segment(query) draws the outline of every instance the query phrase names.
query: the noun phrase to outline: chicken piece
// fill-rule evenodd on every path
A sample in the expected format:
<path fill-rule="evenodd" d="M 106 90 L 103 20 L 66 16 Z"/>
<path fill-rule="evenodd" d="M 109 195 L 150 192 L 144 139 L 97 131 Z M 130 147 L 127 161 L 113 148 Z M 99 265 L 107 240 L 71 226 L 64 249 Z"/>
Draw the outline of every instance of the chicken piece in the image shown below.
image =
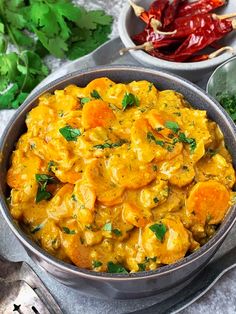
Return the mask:
<path fill-rule="evenodd" d="M 84 174 L 88 181 L 88 182 L 94 190 L 98 201 L 107 206 L 112 206 L 118 204 L 122 202 L 123 198 L 124 187 L 120 186 L 112 181 L 107 168 L 104 161 L 95 159 L 89 164 L 87 166 Z"/>
<path fill-rule="evenodd" d="M 107 165 L 108 172 L 110 176 L 112 181 L 118 185 L 125 188 L 137 189 L 147 185 L 155 179 L 156 173 L 151 164 L 146 164 L 136 159 L 136 154 L 130 150 L 126 151 L 122 150 L 124 151 L 120 151 L 120 154 L 115 154 L 109 158 Z"/>
<path fill-rule="evenodd" d="M 157 222 L 148 224 L 143 231 L 142 240 L 143 247 L 146 252 L 147 256 L 153 257 L 157 257 L 162 264 L 170 264 L 175 262 L 184 257 L 190 246 L 190 243 L 188 231 L 185 229 L 181 221 L 177 218 L 164 218 Z"/>

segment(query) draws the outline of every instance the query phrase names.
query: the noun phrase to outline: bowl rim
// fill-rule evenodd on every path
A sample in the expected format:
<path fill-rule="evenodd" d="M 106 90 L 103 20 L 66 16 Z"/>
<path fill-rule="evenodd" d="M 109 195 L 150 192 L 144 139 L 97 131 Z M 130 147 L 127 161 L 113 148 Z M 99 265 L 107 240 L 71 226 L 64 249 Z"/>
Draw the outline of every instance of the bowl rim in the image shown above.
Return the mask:
<path fill-rule="evenodd" d="M 227 60 L 223 63 L 218 66 L 213 72 L 209 78 L 207 82 L 206 91 L 207 93 L 213 97 L 211 94 L 210 92 L 209 94 L 209 86 L 215 74 L 222 68 L 229 63 L 233 61 L 236 61 L 236 55 Z"/>
<path fill-rule="evenodd" d="M 196 62 L 186 62 L 188 63 L 180 62 L 174 62 L 161 59 L 152 56 L 141 50 L 130 50 L 129 52 L 134 58 L 142 63 L 148 64 L 150 66 L 154 66 L 164 68 L 170 71 L 174 69 L 174 71 L 178 71 L 187 72 L 197 70 L 205 70 L 217 67 L 220 64 L 224 62 L 230 58 L 235 55 L 235 52 L 226 52 L 212 59 Z M 126 26 L 126 21 L 128 14 L 129 16 L 132 10 L 130 4 L 125 4 L 121 11 L 118 21 L 118 27 L 119 35 L 125 47 L 130 47 L 135 46 L 134 42 L 133 42 L 128 33 Z M 143 0 L 139 0 L 134 3 L 139 4 Z"/>
<path fill-rule="evenodd" d="M 226 220 L 213 237 L 208 242 L 195 252 L 172 264 L 163 266 L 155 270 L 125 274 L 120 274 L 96 272 L 78 267 L 74 265 L 64 262 L 53 256 L 48 253 L 27 236 L 27 235 L 16 223 L 10 213 L 5 196 L 3 192 L 1 182 L 0 185 L 0 209 L 6 222 L 17 238 L 26 248 L 47 263 L 54 266 L 64 272 L 69 272 L 70 274 L 80 276 L 88 279 L 99 280 L 106 280 L 114 282 L 120 281 L 139 280 L 162 276 L 182 268 L 192 263 L 201 258 L 214 248 L 216 249 L 221 243 L 236 221 L 236 205 L 230 207 L 230 211 L 227 215 Z M 212 106 L 216 108 L 222 115 L 229 128 L 236 133 L 236 127 L 227 113 L 214 99 L 198 86 L 179 76 L 163 71 L 136 66 L 118 65 L 113 66 L 101 66 L 87 69 L 82 71 L 78 70 L 61 77 L 32 92 L 28 98 L 24 102 L 17 110 L 7 125 L 0 140 L 0 155 L 8 141 L 8 135 L 21 114 L 26 116 L 29 107 L 37 100 L 39 96 L 52 89 L 56 89 L 58 85 L 74 78 L 86 75 L 106 72 L 109 77 L 109 72 L 119 71 L 143 73 L 161 76 L 173 80 L 183 86 L 199 94 L 204 98 L 210 100 Z M 3 158 L 0 158 L 0 170 L 1 166 Z"/>

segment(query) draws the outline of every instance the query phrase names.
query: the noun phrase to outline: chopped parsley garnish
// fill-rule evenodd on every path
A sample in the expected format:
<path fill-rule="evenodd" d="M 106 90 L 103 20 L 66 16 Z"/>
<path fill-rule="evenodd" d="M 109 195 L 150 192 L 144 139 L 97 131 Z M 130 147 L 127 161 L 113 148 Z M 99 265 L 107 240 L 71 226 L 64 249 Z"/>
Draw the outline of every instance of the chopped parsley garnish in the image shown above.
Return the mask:
<path fill-rule="evenodd" d="M 77 198 L 76 198 L 75 194 L 71 194 L 73 195 L 71 197 L 73 201 L 77 202 Z"/>
<path fill-rule="evenodd" d="M 51 198 L 52 194 L 50 192 L 46 191 L 46 188 L 49 183 L 55 183 L 56 181 L 57 180 L 53 177 L 46 174 L 36 174 L 35 176 L 36 180 L 38 183 L 38 188 L 36 196 L 36 203 L 37 203 L 43 200 L 47 200 Z"/>
<path fill-rule="evenodd" d="M 53 161 L 49 161 L 48 166 L 49 167 L 47 167 L 49 172 L 52 171 L 52 167 L 53 167 L 57 164 Z"/>
<path fill-rule="evenodd" d="M 149 227 L 150 230 L 155 234 L 156 238 L 162 242 L 164 238 L 165 234 L 167 230 L 166 226 L 162 223 L 158 223 L 160 224 L 154 224 Z"/>
<path fill-rule="evenodd" d="M 59 131 L 64 138 L 68 141 L 77 141 L 77 137 L 81 135 L 81 131 L 80 130 L 76 128 L 73 128 L 69 125 L 59 129 Z"/>
<path fill-rule="evenodd" d="M 179 133 L 179 137 L 178 138 L 179 142 L 180 142 L 184 143 L 189 144 L 191 154 L 192 153 L 193 153 L 196 148 L 196 141 L 195 139 L 186 137 L 187 136 L 183 133 Z"/>
<path fill-rule="evenodd" d="M 52 196 L 53 195 L 49 192 L 45 190 L 40 187 L 38 187 L 36 198 L 36 203 L 38 203 L 43 200 L 49 200 Z"/>
<path fill-rule="evenodd" d="M 123 273 L 128 274 L 128 271 L 121 265 L 120 264 L 116 264 L 110 261 L 110 262 L 107 263 L 108 272 L 111 273 Z"/>
<path fill-rule="evenodd" d="M 102 99 L 99 93 L 95 90 L 93 90 L 90 95 L 92 95 L 90 96 L 96 99 Z"/>
<path fill-rule="evenodd" d="M 148 263 L 151 262 L 156 262 L 157 258 L 155 257 L 151 258 L 153 257 L 145 257 L 144 263 L 140 263 L 138 264 L 139 268 L 139 271 L 145 271 Z"/>
<path fill-rule="evenodd" d="M 31 230 L 31 233 L 34 234 L 41 230 L 43 228 L 44 224 L 41 224 L 35 227 L 35 228 Z"/>
<path fill-rule="evenodd" d="M 108 222 L 110 223 L 106 223 L 103 227 L 103 230 L 106 231 L 112 231 L 112 223 Z"/>
<path fill-rule="evenodd" d="M 166 121 L 165 123 L 165 127 L 169 129 L 175 133 L 176 135 L 180 129 L 179 125 L 177 125 L 179 124 L 173 121 Z"/>
<path fill-rule="evenodd" d="M 145 271 L 146 269 L 146 263 L 138 263 L 139 269 L 139 271 Z"/>
<path fill-rule="evenodd" d="M 102 266 L 104 264 L 102 262 L 94 260 L 93 262 L 92 260 L 92 267 L 95 268 Z"/>
<path fill-rule="evenodd" d="M 112 143 L 107 143 L 109 142 L 102 144 L 94 145 L 93 147 L 97 149 L 100 149 L 113 148 L 119 147 L 126 143 L 127 143 L 127 141 L 123 139 L 119 140 L 118 142 Z"/>
<path fill-rule="evenodd" d="M 156 197 L 153 198 L 154 203 L 158 203 L 159 201 L 160 200 Z"/>
<path fill-rule="evenodd" d="M 172 144 L 168 145 L 167 144 L 166 149 L 170 152 L 172 152 L 174 149 L 174 145 Z"/>
<path fill-rule="evenodd" d="M 181 116 L 181 112 L 175 112 L 172 114 L 175 114 L 177 116 Z"/>
<path fill-rule="evenodd" d="M 221 93 L 218 93 L 217 95 L 217 99 L 218 99 L 220 103 L 229 114 L 234 122 L 236 123 L 236 94 L 232 94 L 229 92 L 225 92 Z"/>
<path fill-rule="evenodd" d="M 145 257 L 145 262 L 151 262 L 149 261 L 156 262 L 157 261 L 157 257 L 156 256 L 154 257 Z"/>
<path fill-rule="evenodd" d="M 136 96 L 131 93 L 128 93 L 126 92 L 122 101 L 122 109 L 125 110 L 128 106 L 132 107 L 130 106 L 138 106 L 139 104 L 139 100 Z"/>
<path fill-rule="evenodd" d="M 148 92 L 150 92 L 151 91 L 154 84 L 152 83 L 150 83 L 148 87 Z"/>
<path fill-rule="evenodd" d="M 155 170 L 155 173 L 158 169 L 157 165 L 153 165 L 152 168 L 154 172 Z"/>
<path fill-rule="evenodd" d="M 41 184 L 43 183 L 44 184 L 53 183 L 57 180 L 54 177 L 46 174 L 36 174 L 35 177 L 37 182 Z"/>
<path fill-rule="evenodd" d="M 121 236 L 122 234 L 122 232 L 118 229 L 112 229 L 112 232 L 117 236 Z"/>
<path fill-rule="evenodd" d="M 76 234 L 75 230 L 71 230 L 67 227 L 62 227 L 64 233 L 72 235 Z"/>
<path fill-rule="evenodd" d="M 156 145 L 158 145 L 162 147 L 164 146 L 165 142 L 160 140 L 157 140 L 153 134 L 154 133 L 148 132 L 147 134 L 147 138 L 149 142 L 153 141 Z"/>
<path fill-rule="evenodd" d="M 122 234 L 122 233 L 119 229 L 115 228 L 117 229 L 113 229 L 112 225 L 113 224 L 109 222 L 107 223 L 103 226 L 103 230 L 106 231 L 112 232 L 117 236 L 121 236 Z"/>
<path fill-rule="evenodd" d="M 87 97 L 82 98 L 80 99 L 80 103 L 83 105 L 91 101 L 91 99 Z"/>

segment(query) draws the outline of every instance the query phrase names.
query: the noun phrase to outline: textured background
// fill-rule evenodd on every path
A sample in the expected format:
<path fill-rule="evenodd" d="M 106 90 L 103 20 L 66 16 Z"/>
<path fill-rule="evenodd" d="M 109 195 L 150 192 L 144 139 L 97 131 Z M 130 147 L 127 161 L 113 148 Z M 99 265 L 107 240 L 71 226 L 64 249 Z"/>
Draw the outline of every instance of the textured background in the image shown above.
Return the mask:
<path fill-rule="evenodd" d="M 35 266 L 32 261 L 30 261 L 23 249 L 20 248 L 13 235 L 9 233 L 8 227 L 5 226 L 2 216 L 0 214 L 0 229 L 1 243 L 7 243 L 0 245 L 0 253 L 12 258 L 14 260 L 24 259 L 28 261 L 47 284 L 52 287 L 52 292 L 59 302 L 66 314 L 75 314 L 80 313 L 91 314 L 95 313 L 99 314 L 114 313 L 122 313 L 132 311 L 136 309 L 140 309 L 155 303 L 155 297 L 143 300 L 127 301 L 118 301 L 108 300 L 110 301 L 99 300 L 82 296 L 72 289 L 66 288 L 49 277 Z M 181 312 L 184 314 L 195 314 L 200 313 L 204 314 L 208 313 L 221 314 L 223 313 L 230 314 L 236 313 L 236 270 L 232 270 L 225 275 L 208 293 L 197 302 L 192 305 L 187 309 Z M 109 13 L 114 16 L 115 21 L 113 31 L 111 37 L 117 36 L 117 20 L 120 11 L 126 0 L 94 0 L 92 1 L 80 0 L 75 2 L 90 9 L 103 8 Z M 2 132 L 14 111 L 0 111 L 0 137 Z M 56 69 L 63 64 L 63 61 L 59 61 L 54 59 L 47 59 L 48 63 L 53 70 Z M 18 252 L 16 246 L 19 247 L 20 256 Z M 7 242 L 3 241 L 6 236 L 7 238 Z"/>

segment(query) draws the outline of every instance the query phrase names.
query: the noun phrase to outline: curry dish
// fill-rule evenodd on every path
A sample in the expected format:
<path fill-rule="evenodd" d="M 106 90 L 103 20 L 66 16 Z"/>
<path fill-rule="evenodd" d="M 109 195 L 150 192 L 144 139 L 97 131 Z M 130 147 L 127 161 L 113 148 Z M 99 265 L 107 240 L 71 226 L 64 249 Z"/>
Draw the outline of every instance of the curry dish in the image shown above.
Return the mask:
<path fill-rule="evenodd" d="M 29 112 L 26 120 L 27 132 L 21 136 L 12 155 L 11 165 L 7 175 L 7 181 L 12 190 L 9 201 L 12 216 L 27 233 L 45 250 L 56 257 L 79 267 L 101 272 L 123 273 L 154 270 L 163 265 L 174 263 L 197 249 L 208 241 L 214 234 L 229 208 L 234 202 L 235 194 L 232 190 L 235 180 L 235 175 L 230 154 L 225 147 L 223 135 L 216 123 L 209 120 L 205 111 L 195 110 L 187 102 L 182 95 L 172 90 L 159 91 L 152 83 L 145 81 L 134 81 L 128 84 L 115 83 L 106 77 L 92 80 L 85 88 L 69 85 L 63 90 L 56 90 L 54 94 L 45 94 L 39 98 L 38 105 Z"/>

